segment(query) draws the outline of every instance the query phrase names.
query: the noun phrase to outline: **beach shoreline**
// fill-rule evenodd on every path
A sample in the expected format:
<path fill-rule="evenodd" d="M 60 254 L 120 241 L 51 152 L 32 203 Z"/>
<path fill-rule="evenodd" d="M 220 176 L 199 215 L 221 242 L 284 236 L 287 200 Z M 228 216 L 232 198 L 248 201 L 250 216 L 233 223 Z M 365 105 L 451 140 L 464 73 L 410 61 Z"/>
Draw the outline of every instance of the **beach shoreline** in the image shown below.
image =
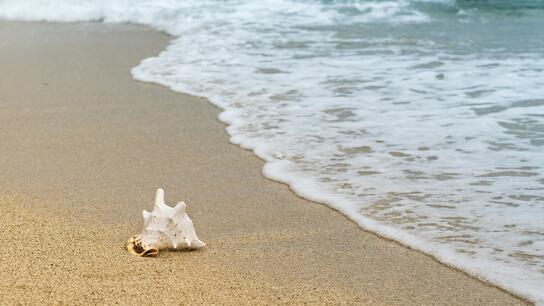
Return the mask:
<path fill-rule="evenodd" d="M 1 63 L 9 73 L 2 76 L 0 96 L 0 119 L 3 123 L 0 152 L 3 157 L 0 201 L 1 217 L 8 230 L 0 233 L 11 248 L 1 266 L 17 279 L 0 290 L 0 297 L 7 302 L 34 302 L 79 304 L 105 301 L 127 303 L 151 301 L 193 303 L 304 303 L 415 304 L 521 304 L 525 302 L 497 288 L 439 263 L 429 256 L 362 230 L 335 210 L 296 197 L 285 185 L 266 180 L 261 174 L 263 162 L 250 153 L 230 144 L 223 126 L 216 118 L 220 111 L 205 100 L 169 91 L 165 87 L 133 81 L 129 71 L 143 58 L 157 54 L 169 41 L 169 37 L 143 27 L 124 25 L 2 22 Z M 132 257 L 122 248 L 126 239 L 139 230 L 142 209 L 151 209 L 154 189 L 165 187 L 167 202 L 185 200 L 198 233 L 208 246 L 205 250 L 194 252 L 164 252 L 156 261 Z"/>

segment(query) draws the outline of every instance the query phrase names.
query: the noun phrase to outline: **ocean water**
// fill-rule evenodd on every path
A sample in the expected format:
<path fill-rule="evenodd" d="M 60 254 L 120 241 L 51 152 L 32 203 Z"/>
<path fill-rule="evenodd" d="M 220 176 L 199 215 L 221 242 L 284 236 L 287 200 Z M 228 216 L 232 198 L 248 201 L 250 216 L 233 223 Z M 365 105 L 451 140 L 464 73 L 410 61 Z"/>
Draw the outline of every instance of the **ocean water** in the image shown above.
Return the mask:
<path fill-rule="evenodd" d="M 267 162 L 263 172 L 266 177 L 286 183 L 299 195 L 334 207 L 364 228 L 430 254 L 447 264 L 457 267 L 540 304 L 544 304 L 544 139 L 544 1 L 540 0 L 329 0 L 234 0 L 230 1 L 192 0 L 183 1 L 165 0 L 0 0 L 0 18 L 27 20 L 127 22 L 147 25 L 173 35 L 170 45 L 157 56 L 143 60 L 132 72 L 136 80 L 158 83 L 177 91 L 205 97 L 223 109 L 219 119 L 225 122 L 232 142 L 251 150 Z"/>

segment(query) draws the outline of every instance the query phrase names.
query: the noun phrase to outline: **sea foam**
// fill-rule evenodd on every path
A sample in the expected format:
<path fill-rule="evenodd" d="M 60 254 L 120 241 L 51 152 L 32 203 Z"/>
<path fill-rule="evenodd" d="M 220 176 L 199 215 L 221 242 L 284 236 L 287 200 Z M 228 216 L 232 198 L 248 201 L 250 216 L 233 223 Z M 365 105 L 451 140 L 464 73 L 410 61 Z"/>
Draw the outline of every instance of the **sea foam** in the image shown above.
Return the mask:
<path fill-rule="evenodd" d="M 23 20 L 130 22 L 150 26 L 174 36 L 169 46 L 157 56 L 143 60 L 132 72 L 135 79 L 161 84 L 173 90 L 204 97 L 223 109 L 219 119 L 226 123 L 231 142 L 253 151 L 267 162 L 263 172 L 266 177 L 286 183 L 300 196 L 335 208 L 364 228 L 430 254 L 442 261 L 539 303 L 544 303 L 544 295 L 540 289 L 544 286 L 544 108 L 544 33 L 538 30 L 544 26 L 543 13 L 538 10 L 508 11 L 477 7 L 446 0 L 352 1 L 298 1 L 292 0 L 240 1 L 83 1 L 26 1 L 0 0 L 0 18 Z"/>

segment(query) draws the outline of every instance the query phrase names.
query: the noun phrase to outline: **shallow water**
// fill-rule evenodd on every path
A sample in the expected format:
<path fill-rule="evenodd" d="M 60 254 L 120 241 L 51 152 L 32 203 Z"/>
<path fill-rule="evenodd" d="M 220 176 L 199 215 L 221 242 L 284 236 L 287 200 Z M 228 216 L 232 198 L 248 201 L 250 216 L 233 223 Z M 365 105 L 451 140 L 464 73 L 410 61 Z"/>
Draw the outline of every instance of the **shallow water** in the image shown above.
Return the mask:
<path fill-rule="evenodd" d="M 206 97 L 225 110 L 220 118 L 227 123 L 232 142 L 253 150 L 267 162 L 264 172 L 268 177 L 289 183 L 294 191 L 305 197 L 328 204 L 344 213 L 363 227 L 427 252 L 442 260 L 539 302 L 544 300 L 544 238 L 544 3 L 537 0 L 512 1 L 490 0 L 306 1 L 285 0 L 193 1 L 12 1 L 0 0 L 0 18 L 71 21 L 92 20 L 146 24 L 175 36 L 170 46 L 157 57 L 145 60 L 132 71 L 136 79 L 159 83 L 178 91 Z"/>

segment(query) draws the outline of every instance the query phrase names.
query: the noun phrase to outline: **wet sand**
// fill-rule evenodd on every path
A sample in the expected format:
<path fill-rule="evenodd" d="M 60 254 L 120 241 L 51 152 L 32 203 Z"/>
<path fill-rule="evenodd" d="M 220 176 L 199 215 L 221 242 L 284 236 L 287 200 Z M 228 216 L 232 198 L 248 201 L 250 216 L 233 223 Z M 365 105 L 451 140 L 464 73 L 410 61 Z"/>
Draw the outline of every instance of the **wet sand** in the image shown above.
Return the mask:
<path fill-rule="evenodd" d="M 306 303 L 402 305 L 440 304 L 461 305 L 511 305 L 525 302 L 499 289 L 439 263 L 428 256 L 362 230 L 339 213 L 327 207 L 298 198 L 284 185 L 267 180 L 260 174 L 263 163 L 251 153 L 229 143 L 224 126 L 216 118 L 220 111 L 205 100 L 172 92 L 161 86 L 134 81 L 129 72 L 141 59 L 157 54 L 167 44 L 169 37 L 142 27 L 127 25 L 26 23 L 0 22 L 0 211 L 2 254 L 0 265 L 4 280 L 0 290 L 0 301 L 9 304 L 146 304 L 155 303 L 198 304 L 247 304 Z M 132 256 L 123 248 L 126 240 L 141 229 L 141 210 L 152 208 L 155 189 L 165 188 L 167 204 L 185 200 L 200 238 L 208 244 L 204 250 L 188 252 L 162 252 L 158 258 L 140 258 Z"/>

